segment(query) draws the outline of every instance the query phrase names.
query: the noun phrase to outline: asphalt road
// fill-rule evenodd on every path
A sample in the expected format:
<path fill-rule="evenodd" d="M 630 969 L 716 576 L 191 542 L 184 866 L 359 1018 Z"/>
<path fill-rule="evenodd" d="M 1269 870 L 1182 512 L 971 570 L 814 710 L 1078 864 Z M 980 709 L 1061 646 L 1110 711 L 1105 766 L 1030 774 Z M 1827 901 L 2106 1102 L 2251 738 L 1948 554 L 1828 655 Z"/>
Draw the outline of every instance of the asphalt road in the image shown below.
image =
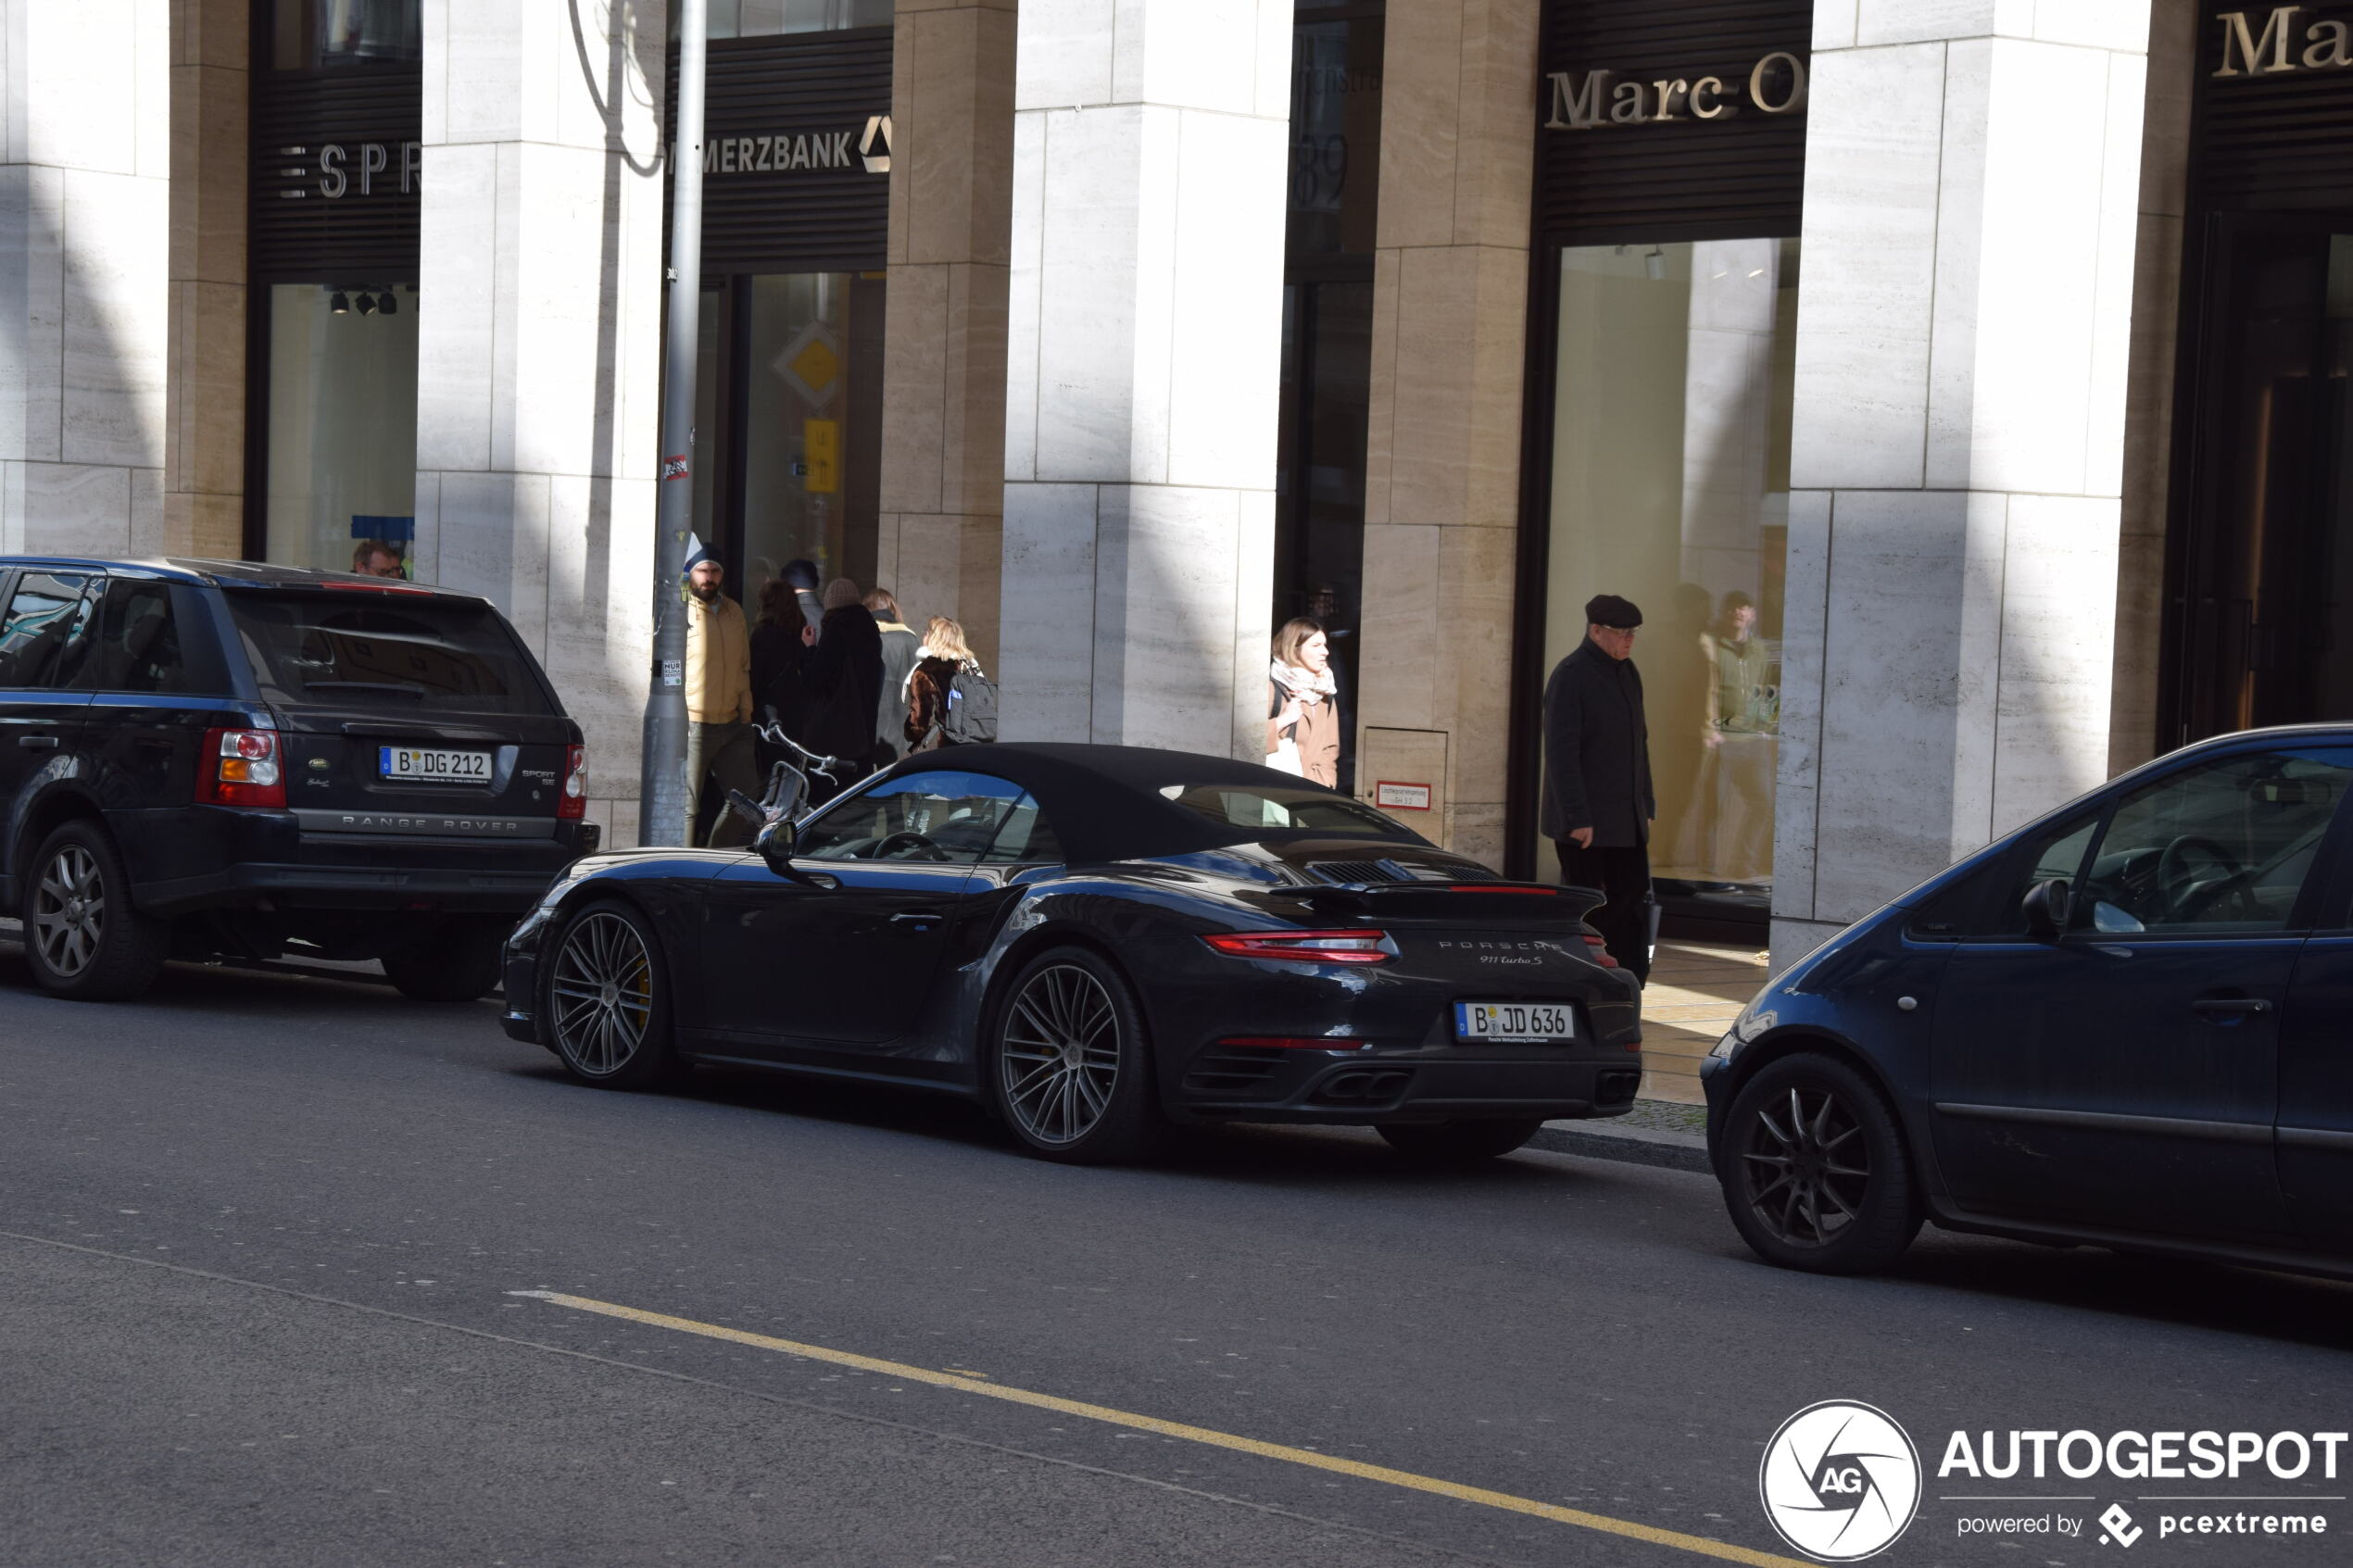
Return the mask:
<path fill-rule="evenodd" d="M 1953 1493 L 2002 1490 L 1933 1477 L 1950 1430 L 2345 1429 L 2353 1424 L 2353 1288 L 2296 1278 L 1928 1235 L 1900 1276 L 1838 1282 L 1766 1269 L 1742 1248 L 1703 1176 L 1532 1152 L 1469 1175 L 1415 1174 L 1367 1133 L 1243 1130 L 1200 1140 L 1152 1170 L 1067 1170 L 1024 1158 L 975 1110 L 930 1098 L 711 1073 L 666 1097 L 616 1095 L 571 1085 L 542 1051 L 504 1039 L 490 1005 L 426 1009 L 364 984 L 176 966 L 145 1002 L 100 1008 L 46 1000 L 0 949 L 0 1563 L 1077 1564 L 1706 1563 L 1690 1537 L 1788 1556 L 1759 1509 L 1758 1456 L 1785 1417 L 1831 1397 L 1880 1405 L 1928 1451 L 1927 1501 L 1885 1562 L 2070 1564 L 2127 1555 L 2084 1537 L 1961 1537 Z M 2160 1540 L 2153 1527 L 2129 1555 L 2183 1564 L 2341 1562 L 2342 1539 Z M 2096 1493 L 2096 1501 L 1997 1509 L 2090 1514 L 2152 1485 L 2107 1481 L 2011 1489 Z M 2317 1476 L 2205 1491 L 2317 1499 L 2353 1491 Z M 885 1363 L 880 1367 L 712 1336 L 709 1326 Z M 670 1327 L 564 1304 L 550 1294 L 685 1320 Z M 991 1397 L 982 1387 L 1058 1397 L 1101 1411 Z M 2296 1504 L 2353 1531 L 2353 1504 Z"/>

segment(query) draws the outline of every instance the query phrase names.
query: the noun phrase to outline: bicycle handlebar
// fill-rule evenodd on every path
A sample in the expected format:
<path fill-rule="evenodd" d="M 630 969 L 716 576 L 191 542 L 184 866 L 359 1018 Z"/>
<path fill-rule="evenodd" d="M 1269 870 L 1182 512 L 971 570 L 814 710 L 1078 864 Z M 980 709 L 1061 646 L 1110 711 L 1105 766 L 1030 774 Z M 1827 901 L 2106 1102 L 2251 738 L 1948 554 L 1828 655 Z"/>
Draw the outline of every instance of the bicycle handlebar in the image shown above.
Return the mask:
<path fill-rule="evenodd" d="M 788 748 L 813 771 L 825 774 L 829 779 L 836 778 L 835 770 L 841 764 L 841 759 L 832 756 L 819 756 L 800 745 L 786 733 L 779 721 L 772 719 L 757 726 L 757 732 L 763 739 Z"/>

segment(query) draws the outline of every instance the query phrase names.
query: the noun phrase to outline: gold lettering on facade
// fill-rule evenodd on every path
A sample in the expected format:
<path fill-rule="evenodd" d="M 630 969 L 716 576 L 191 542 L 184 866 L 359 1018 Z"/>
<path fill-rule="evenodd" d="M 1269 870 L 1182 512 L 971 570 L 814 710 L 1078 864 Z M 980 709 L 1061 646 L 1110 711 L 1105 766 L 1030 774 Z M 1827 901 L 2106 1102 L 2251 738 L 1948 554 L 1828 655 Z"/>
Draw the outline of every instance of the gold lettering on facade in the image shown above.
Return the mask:
<path fill-rule="evenodd" d="M 1553 88 L 1551 115 L 1546 123 L 1546 129 L 1574 129 L 1590 128 L 1602 123 L 1601 103 L 1612 73 L 1606 70 L 1593 70 L 1586 73 L 1583 83 L 1572 90 L 1569 72 L 1553 72 L 1550 76 Z"/>
<path fill-rule="evenodd" d="M 1753 69 L 1749 80 L 1749 96 L 1761 112 L 1771 115 L 1792 112 L 1804 107 L 1809 87 L 1805 64 L 1790 52 L 1779 51 L 1761 57 Z M 1777 61 L 1785 63 L 1790 73 L 1790 85 L 1786 95 L 1779 104 L 1768 101 L 1766 87 L 1767 70 Z"/>
<path fill-rule="evenodd" d="M 2289 56 L 2292 19 L 2301 11 L 2303 6 L 2282 6 L 2268 12 L 2259 38 L 2251 31 L 2245 11 L 2223 13 L 2218 18 L 2223 28 L 2221 67 L 2213 74 L 2218 79 L 2237 77 L 2246 73 L 2271 74 L 2296 69 Z M 2233 45 L 2248 71 L 2243 71 L 2233 64 Z M 2268 51 L 2271 63 L 2263 63 Z"/>
<path fill-rule="evenodd" d="M 2306 34 L 2307 45 L 2302 56 L 2302 63 L 2307 69 L 2343 68 L 2353 64 L 2353 49 L 2348 49 L 2348 43 L 2353 41 L 2353 30 L 2341 20 L 2324 19 L 2311 23 Z"/>
<path fill-rule="evenodd" d="M 1724 120 L 1740 115 L 1743 91 L 1736 80 L 1710 74 L 1692 79 L 1671 77 L 1647 82 L 1617 80 L 1613 70 L 1550 71 L 1550 114 L 1544 124 L 1547 130 L 1585 130 L 1605 126 Z M 1746 79 L 1747 97 L 1768 115 L 1792 114 L 1805 109 L 1810 87 L 1806 58 L 1791 51 L 1773 51 L 1757 60 Z"/>

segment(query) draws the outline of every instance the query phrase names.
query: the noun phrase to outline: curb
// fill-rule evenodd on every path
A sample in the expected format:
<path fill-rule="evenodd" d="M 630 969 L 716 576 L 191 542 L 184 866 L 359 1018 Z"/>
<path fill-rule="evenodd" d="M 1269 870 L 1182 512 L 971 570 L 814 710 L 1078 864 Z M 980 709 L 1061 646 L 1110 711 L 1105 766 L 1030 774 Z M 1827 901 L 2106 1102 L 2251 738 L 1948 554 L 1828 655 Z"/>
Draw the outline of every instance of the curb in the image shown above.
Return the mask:
<path fill-rule="evenodd" d="M 1603 1122 L 1549 1122 L 1524 1148 L 1706 1174 L 1712 1173 L 1704 1135 L 1641 1128 L 1612 1126 Z"/>

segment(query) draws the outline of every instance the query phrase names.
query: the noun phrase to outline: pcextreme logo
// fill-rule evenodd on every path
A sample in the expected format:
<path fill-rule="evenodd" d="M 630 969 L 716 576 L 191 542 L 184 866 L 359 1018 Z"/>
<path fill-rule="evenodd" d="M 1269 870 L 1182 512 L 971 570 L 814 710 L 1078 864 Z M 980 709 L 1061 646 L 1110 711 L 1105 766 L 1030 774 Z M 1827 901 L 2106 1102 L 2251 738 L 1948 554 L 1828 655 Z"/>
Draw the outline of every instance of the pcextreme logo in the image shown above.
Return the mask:
<path fill-rule="evenodd" d="M 1922 1468 L 1916 1447 L 1899 1424 L 1875 1407 L 1851 1401 L 1827 1400 L 1806 1408 L 1784 1422 L 1767 1445 L 1759 1474 L 1760 1497 L 1769 1522 L 1792 1548 L 1824 1562 L 1852 1562 L 1876 1555 L 1900 1537 L 1917 1514 L 1922 1486 Z"/>

